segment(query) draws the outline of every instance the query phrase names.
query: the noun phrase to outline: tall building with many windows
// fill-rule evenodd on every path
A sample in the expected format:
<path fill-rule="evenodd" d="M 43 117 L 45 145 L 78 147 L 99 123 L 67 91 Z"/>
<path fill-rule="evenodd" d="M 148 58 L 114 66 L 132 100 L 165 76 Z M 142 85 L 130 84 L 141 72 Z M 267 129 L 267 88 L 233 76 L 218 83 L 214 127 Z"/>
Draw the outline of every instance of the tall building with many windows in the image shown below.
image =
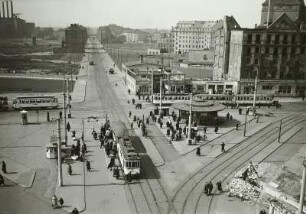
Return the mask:
<path fill-rule="evenodd" d="M 217 22 L 218 21 L 179 21 L 175 27 L 174 28 L 173 26 L 171 31 L 173 36 L 173 51 L 176 53 L 186 53 L 190 51 L 191 50 L 199 50 L 210 49 L 212 28 Z"/>
<path fill-rule="evenodd" d="M 256 75 L 258 78 L 258 93 L 271 93 L 281 96 L 283 95 L 298 96 L 305 93 L 306 87 L 306 28 L 304 27 L 306 22 L 305 13 L 300 11 L 305 11 L 305 5 L 303 0 L 270 0 L 270 5 L 268 0 L 263 3 L 262 18 L 261 26 L 251 29 L 234 29 L 231 33 L 230 46 L 229 63 L 228 80 L 233 81 L 238 83 L 237 93 L 253 93 L 254 89 L 254 82 Z M 265 21 L 269 20 L 268 25 Z"/>

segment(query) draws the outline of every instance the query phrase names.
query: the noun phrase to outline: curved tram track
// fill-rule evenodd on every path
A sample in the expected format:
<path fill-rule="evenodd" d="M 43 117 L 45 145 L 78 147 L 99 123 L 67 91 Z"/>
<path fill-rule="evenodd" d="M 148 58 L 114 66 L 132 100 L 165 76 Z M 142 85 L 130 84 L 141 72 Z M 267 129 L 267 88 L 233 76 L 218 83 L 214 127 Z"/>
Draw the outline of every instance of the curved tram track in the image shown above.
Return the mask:
<path fill-rule="evenodd" d="M 236 146 L 232 148 L 222 155 L 201 168 L 181 185 L 177 190 L 172 199 L 176 213 L 203 213 L 207 214 L 211 212 L 210 208 L 212 203 L 213 197 L 208 197 L 203 195 L 203 192 L 205 181 L 210 181 L 225 180 L 234 172 L 242 166 L 253 157 L 269 147 L 271 143 L 276 142 L 278 135 L 278 122 L 274 122 L 264 129 L 258 132 L 252 136 L 244 140 Z M 293 126 L 305 121 L 304 117 L 292 115 L 287 117 L 283 118 L 283 133 L 284 133 L 291 129 Z"/>

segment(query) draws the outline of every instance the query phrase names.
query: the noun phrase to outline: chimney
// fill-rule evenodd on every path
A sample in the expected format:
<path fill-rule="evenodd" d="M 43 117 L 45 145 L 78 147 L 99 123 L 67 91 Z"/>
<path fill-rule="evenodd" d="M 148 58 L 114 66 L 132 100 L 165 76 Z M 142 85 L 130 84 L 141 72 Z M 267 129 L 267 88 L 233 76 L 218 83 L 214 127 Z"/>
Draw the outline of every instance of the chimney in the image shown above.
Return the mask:
<path fill-rule="evenodd" d="M 11 17 L 14 18 L 13 7 L 13 1 L 12 0 L 10 1 L 11 5 Z"/>
<path fill-rule="evenodd" d="M 4 19 L 6 15 L 5 16 L 6 12 L 5 14 L 5 8 L 4 1 L 2 1 L 2 11 L 3 15 L 2 13 L 3 17 Z"/>
<path fill-rule="evenodd" d="M 9 11 L 9 3 L 10 2 L 6 1 L 7 14 L 7 18 L 11 17 L 10 16 Z"/>

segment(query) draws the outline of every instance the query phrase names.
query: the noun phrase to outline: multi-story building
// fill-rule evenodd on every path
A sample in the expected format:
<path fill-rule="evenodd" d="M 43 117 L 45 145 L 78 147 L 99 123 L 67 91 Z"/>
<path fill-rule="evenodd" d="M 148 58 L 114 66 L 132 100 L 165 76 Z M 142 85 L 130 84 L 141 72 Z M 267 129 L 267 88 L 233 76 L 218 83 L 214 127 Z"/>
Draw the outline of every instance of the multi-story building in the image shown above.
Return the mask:
<path fill-rule="evenodd" d="M 67 52 L 76 53 L 80 53 L 84 52 L 84 50 L 87 40 L 87 32 L 86 28 L 80 25 L 76 24 L 71 24 L 70 27 L 66 28 L 65 32 L 66 46 L 66 50 Z"/>
<path fill-rule="evenodd" d="M 126 38 L 126 42 L 129 43 L 135 43 L 139 41 L 139 35 L 135 33 L 127 32 L 121 34 L 124 35 Z"/>
<path fill-rule="evenodd" d="M 229 62 L 229 68 L 227 80 L 237 82 L 238 86 L 236 92 L 241 93 L 253 93 L 255 85 L 254 81 L 256 76 L 258 77 L 258 93 L 272 93 L 278 95 L 299 95 L 306 90 L 306 28 L 304 27 L 306 22 L 304 1 L 300 0 L 272 0 L 269 9 L 267 7 L 269 1 L 263 2 L 262 21 L 259 27 L 252 29 L 235 29 L 231 31 Z M 269 20 L 268 26 L 265 20 Z M 269 14 L 266 10 L 270 10 Z"/>
<path fill-rule="evenodd" d="M 175 27 L 172 27 L 173 43 L 173 48 L 175 53 L 185 53 L 190 51 L 191 50 L 200 50 L 209 49 L 211 44 L 211 39 L 212 27 L 218 22 L 216 21 L 179 21 Z"/>
<path fill-rule="evenodd" d="M 167 53 L 173 52 L 173 38 L 172 33 L 164 33 L 162 37 L 157 41 L 159 49 L 163 52 L 169 52 Z"/>

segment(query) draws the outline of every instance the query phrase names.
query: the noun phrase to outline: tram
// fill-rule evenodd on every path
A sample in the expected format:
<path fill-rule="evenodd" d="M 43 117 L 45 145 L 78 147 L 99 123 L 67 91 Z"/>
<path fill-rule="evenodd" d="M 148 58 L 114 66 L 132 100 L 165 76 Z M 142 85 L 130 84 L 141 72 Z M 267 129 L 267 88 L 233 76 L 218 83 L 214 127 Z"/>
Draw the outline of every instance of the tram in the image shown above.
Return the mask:
<path fill-rule="evenodd" d="M 271 106 L 276 104 L 274 103 L 277 103 L 273 95 L 269 94 L 257 94 L 256 97 L 256 104 L 259 105 L 266 105 Z M 233 101 L 238 105 L 252 105 L 254 100 L 254 95 L 252 94 L 236 94 Z"/>
<path fill-rule="evenodd" d="M 198 98 L 205 100 L 212 101 L 223 104 L 234 104 L 233 99 L 234 95 L 224 94 L 197 94 L 193 97 Z"/>
<path fill-rule="evenodd" d="M 18 97 L 13 99 L 13 107 L 14 109 L 18 109 L 43 108 L 57 108 L 59 107 L 58 98 L 57 98 L 53 96 L 30 96 L 26 97 Z"/>
<path fill-rule="evenodd" d="M 129 174 L 134 178 L 138 178 L 140 174 L 140 158 L 139 154 L 135 151 L 133 144 L 130 138 L 129 137 L 128 131 L 125 124 L 121 121 L 119 121 L 114 123 L 114 139 L 117 144 L 118 158 L 122 167 L 123 174 L 126 179 Z"/>

